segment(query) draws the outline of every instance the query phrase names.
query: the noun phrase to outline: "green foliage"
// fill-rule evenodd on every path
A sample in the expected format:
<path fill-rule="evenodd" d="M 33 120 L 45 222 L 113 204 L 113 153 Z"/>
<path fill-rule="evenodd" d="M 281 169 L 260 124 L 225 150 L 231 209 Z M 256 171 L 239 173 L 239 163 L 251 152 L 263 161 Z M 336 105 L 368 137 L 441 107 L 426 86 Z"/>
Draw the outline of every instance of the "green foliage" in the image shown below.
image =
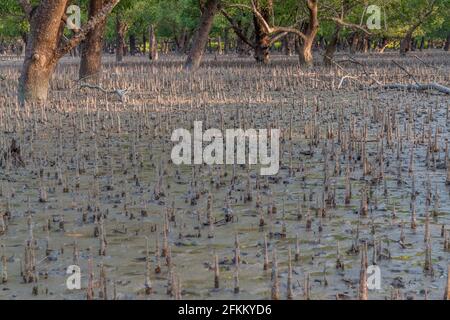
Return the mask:
<path fill-rule="evenodd" d="M 328 38 L 333 34 L 335 27 L 335 22 L 331 21 L 330 17 L 339 17 L 343 2 L 351 4 L 350 8 L 344 18 L 346 22 L 359 25 L 367 21 L 368 15 L 365 11 L 367 6 L 375 4 L 382 8 L 382 30 L 372 30 L 373 37 L 385 36 L 398 38 L 404 36 L 405 32 L 421 19 L 422 13 L 426 11 L 432 1 L 435 1 L 436 8 L 430 17 L 424 20 L 414 32 L 414 36 L 423 36 L 442 39 L 446 38 L 450 30 L 450 7 L 447 0 L 319 0 L 319 9 L 320 27 L 318 35 Z M 107 40 L 112 41 L 115 37 L 115 28 L 117 15 L 128 25 L 128 34 L 141 35 L 146 33 L 150 24 L 155 26 L 158 38 L 172 39 L 177 38 L 184 34 L 192 35 L 197 28 L 201 14 L 200 5 L 203 0 L 121 0 L 108 19 L 106 35 Z M 12 39 L 17 38 L 28 31 L 29 27 L 24 14 L 17 0 L 0 0 L 0 38 Z M 305 0 L 273 0 L 273 19 L 268 23 L 280 26 L 298 26 L 303 22 L 308 22 L 308 13 Z M 250 5 L 250 0 L 223 0 L 222 5 L 243 27 L 249 34 L 253 27 L 253 15 L 250 10 L 229 6 L 237 3 L 241 4 Z M 223 36 L 225 30 L 231 28 L 228 22 L 221 14 L 217 14 L 211 32 L 211 37 Z M 89 0 L 72 0 L 81 7 L 83 23 L 87 20 L 87 15 Z M 340 34 L 345 36 L 354 31 L 345 27 Z M 35 5 L 37 0 L 32 0 Z M 231 31 L 230 36 L 234 36 Z"/>

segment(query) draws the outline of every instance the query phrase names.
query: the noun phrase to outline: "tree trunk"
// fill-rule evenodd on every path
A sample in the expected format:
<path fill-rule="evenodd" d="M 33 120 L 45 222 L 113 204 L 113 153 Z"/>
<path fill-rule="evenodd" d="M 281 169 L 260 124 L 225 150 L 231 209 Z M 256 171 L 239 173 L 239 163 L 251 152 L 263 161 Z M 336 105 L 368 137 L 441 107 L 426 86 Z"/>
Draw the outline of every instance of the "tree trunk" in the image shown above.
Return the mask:
<path fill-rule="evenodd" d="M 255 15 L 253 15 L 253 19 L 255 34 L 255 59 L 258 63 L 267 64 L 269 63 L 269 50 L 271 45 L 270 42 L 270 36 L 265 30 L 261 20 Z M 261 14 L 266 22 L 272 23 L 272 19 L 273 5 L 272 0 L 268 0 L 261 4 L 260 1 L 255 1 L 256 8 Z"/>
<path fill-rule="evenodd" d="M 407 33 L 403 39 L 401 40 L 400 47 L 400 54 L 402 55 L 406 55 L 407 52 L 411 50 L 412 32 L 407 32 Z"/>
<path fill-rule="evenodd" d="M 217 39 L 218 44 L 218 48 L 217 53 L 220 55 L 224 54 L 223 53 L 222 40 L 220 36 Z"/>
<path fill-rule="evenodd" d="M 237 37 L 236 42 L 236 50 L 237 54 L 241 57 L 245 57 L 249 55 L 250 53 L 249 47 L 247 45 L 240 37 Z"/>
<path fill-rule="evenodd" d="M 129 41 L 130 55 L 133 56 L 137 53 L 136 40 L 136 36 L 134 34 L 130 34 L 129 37 Z"/>
<path fill-rule="evenodd" d="M 151 61 L 155 61 L 158 60 L 158 46 L 156 37 L 155 33 L 155 29 L 153 25 L 150 25 L 149 30 L 149 58 Z"/>
<path fill-rule="evenodd" d="M 228 54 L 230 50 L 230 45 L 229 32 L 229 28 L 225 28 L 223 35 L 224 35 L 224 54 Z"/>
<path fill-rule="evenodd" d="M 389 40 L 385 37 L 384 36 L 380 44 L 380 46 L 378 51 L 380 52 L 378 53 L 384 53 L 385 50 L 389 44 Z"/>
<path fill-rule="evenodd" d="M 313 39 L 307 39 L 306 41 L 305 39 L 299 49 L 299 61 L 301 65 L 308 66 L 312 66 L 313 64 L 313 57 L 312 53 Z"/>
<path fill-rule="evenodd" d="M 208 0 L 203 9 L 200 21 L 200 24 L 195 36 L 192 46 L 187 58 L 185 65 L 185 69 L 197 69 L 200 65 L 204 52 L 206 44 L 208 43 L 209 33 L 211 29 L 215 14 L 217 13 L 220 0 Z"/>
<path fill-rule="evenodd" d="M 309 22 L 305 34 L 305 39 L 303 39 L 303 42 L 299 49 L 299 61 L 301 65 L 309 66 L 313 66 L 313 60 L 312 49 L 314 42 L 316 36 L 319 28 L 318 11 L 318 0 L 307 0 L 307 4 L 309 13 Z"/>
<path fill-rule="evenodd" d="M 142 52 L 145 56 L 146 52 L 146 47 L 147 43 L 146 32 L 144 31 L 142 35 L 143 47 Z"/>
<path fill-rule="evenodd" d="M 421 38 L 420 47 L 420 51 L 424 50 L 425 44 L 425 38 L 423 35 Z"/>
<path fill-rule="evenodd" d="M 283 38 L 283 42 L 284 54 L 288 56 L 292 56 L 293 54 L 294 48 L 294 35 L 290 34 L 288 34 Z"/>
<path fill-rule="evenodd" d="M 102 66 L 101 63 L 102 55 L 103 39 L 106 23 L 106 18 L 103 21 L 99 23 L 97 27 L 87 34 L 86 38 L 81 45 L 81 59 L 79 73 L 79 79 L 83 79 L 89 76 L 89 80 L 96 82 L 99 78 Z M 89 18 L 95 17 L 101 10 L 105 4 L 105 0 L 91 0 L 89 4 Z"/>
<path fill-rule="evenodd" d="M 124 54 L 125 54 L 125 35 L 127 27 L 125 23 L 118 14 L 116 17 L 116 62 L 122 62 Z"/>
<path fill-rule="evenodd" d="M 354 32 L 351 38 L 350 48 L 350 52 L 351 54 L 355 54 L 358 49 L 359 43 L 360 42 L 359 35 L 357 32 Z"/>
<path fill-rule="evenodd" d="M 444 50 L 448 52 L 449 50 L 450 52 L 450 33 L 449 33 L 446 40 L 445 47 L 444 45 Z"/>
<path fill-rule="evenodd" d="M 336 51 L 340 32 L 342 28 L 340 24 L 336 24 L 334 33 L 333 34 L 327 46 L 323 61 L 326 66 L 330 66 L 334 57 L 334 55 Z"/>
<path fill-rule="evenodd" d="M 65 12 L 68 0 L 42 0 L 39 6 L 36 7 L 30 21 L 30 31 L 26 48 L 24 63 L 19 81 L 18 94 L 19 101 L 22 103 L 25 101 L 34 102 L 42 102 L 47 99 L 49 84 L 53 72 L 58 60 L 55 55 L 57 50 L 64 26 L 64 24 L 61 19 Z"/>

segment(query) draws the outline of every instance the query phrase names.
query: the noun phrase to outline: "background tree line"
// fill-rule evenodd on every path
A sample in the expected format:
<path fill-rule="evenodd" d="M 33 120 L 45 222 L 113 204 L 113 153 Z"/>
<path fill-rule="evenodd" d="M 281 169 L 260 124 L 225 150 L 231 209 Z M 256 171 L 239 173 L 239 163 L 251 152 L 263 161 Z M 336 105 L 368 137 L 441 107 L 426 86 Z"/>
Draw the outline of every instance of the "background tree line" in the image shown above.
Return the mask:
<path fill-rule="evenodd" d="M 101 57 L 104 52 L 115 54 L 117 62 L 122 61 L 124 55 L 147 55 L 150 60 L 157 60 L 160 53 L 170 52 L 187 55 L 185 66 L 187 70 L 198 68 L 205 50 L 215 54 L 234 53 L 253 56 L 256 62 L 264 64 L 269 63 L 271 53 L 276 50 L 288 55 L 298 54 L 300 64 L 310 66 L 315 62 L 311 51 L 318 49 L 325 64 L 331 64 L 335 52 L 340 49 L 356 52 L 383 51 L 387 48 L 399 50 L 402 55 L 410 51 L 431 48 L 441 48 L 448 51 L 450 46 L 450 6 L 446 0 L 221 0 L 1 0 L 0 5 L 0 51 L 25 52 L 24 64 L 19 84 L 19 101 L 46 101 L 49 80 L 59 59 L 68 54 L 81 56 L 79 79 L 96 80 L 101 71 Z M 68 30 L 65 23 L 67 18 L 66 9 L 71 4 L 79 5 L 82 13 L 82 25 L 80 30 Z M 367 11 L 370 5 L 377 5 L 381 10 L 381 23 L 379 29 L 368 29 L 365 22 L 372 14 Z"/>

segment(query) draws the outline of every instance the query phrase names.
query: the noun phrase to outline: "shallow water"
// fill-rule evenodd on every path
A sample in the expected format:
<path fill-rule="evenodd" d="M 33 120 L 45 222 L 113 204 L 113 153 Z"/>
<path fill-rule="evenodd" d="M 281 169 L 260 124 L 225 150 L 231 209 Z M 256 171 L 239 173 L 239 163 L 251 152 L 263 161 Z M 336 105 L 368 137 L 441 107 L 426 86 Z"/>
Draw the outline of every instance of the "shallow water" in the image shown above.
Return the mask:
<path fill-rule="evenodd" d="M 323 69 L 316 70 L 314 76 L 292 64 L 278 65 L 263 70 L 244 61 L 241 66 L 221 67 L 213 66 L 194 76 L 182 75 L 177 64 L 152 68 L 150 73 L 144 73 L 148 64 L 133 60 L 130 72 L 107 65 L 105 85 L 116 86 L 133 85 L 127 104 L 97 93 L 67 89 L 66 85 L 76 72 L 72 64 L 62 64 L 53 82 L 54 93 L 44 112 L 39 109 L 17 109 L 10 96 L 1 98 L 1 155 L 9 146 L 13 137 L 18 140 L 25 166 L 21 168 L 3 160 L 0 176 L 2 189 L 1 212 L 10 212 L 7 230 L 0 238 L 7 259 L 8 281 L 0 286 L 0 299 L 85 299 L 89 273 L 88 258 L 92 255 L 94 276 L 98 280 L 100 262 L 105 266 L 109 299 L 114 296 L 114 281 L 117 299 L 168 299 L 167 290 L 168 269 L 162 256 L 160 275 L 154 272 L 156 238 L 163 244 L 164 213 L 174 207 L 175 222 L 170 222 L 168 240 L 172 255 L 173 271 L 180 278 L 183 299 L 270 299 L 271 271 L 263 271 L 264 254 L 263 239 L 267 233 L 270 253 L 276 247 L 281 299 L 286 297 L 289 246 L 293 256 L 297 234 L 300 242 L 300 260 L 292 262 L 294 299 L 304 299 L 304 276 L 310 275 L 311 299 L 335 299 L 337 294 L 357 299 L 361 256 L 348 253 L 359 229 L 358 245 L 368 242 L 368 264 L 372 263 L 373 239 L 391 253 L 391 259 L 377 259 L 381 272 L 381 290 L 369 290 L 369 299 L 389 299 L 394 287 L 399 288 L 404 298 L 423 299 L 426 288 L 430 299 L 442 299 L 447 279 L 448 252 L 443 251 L 442 224 L 448 229 L 450 204 L 445 165 L 445 143 L 449 138 L 448 97 L 433 94 L 358 90 L 355 83 L 340 91 L 330 89 L 330 82 L 340 78 Z M 178 167 L 169 162 L 171 148 L 170 135 L 174 128 L 190 128 L 195 120 L 202 120 L 206 127 L 220 127 L 222 111 L 225 127 L 284 128 L 279 179 L 259 177 L 260 189 L 256 190 L 257 167 L 235 166 L 235 182 L 232 165 L 220 167 L 195 166 L 195 190 L 200 197 L 193 205 L 189 199 L 193 167 L 185 165 Z M 28 237 L 27 217 L 32 214 L 33 234 L 37 242 L 38 297 L 32 294 L 33 283 L 24 284 L 21 273 L 25 242 Z M 352 197 L 349 204 L 344 204 L 346 167 L 349 160 L 338 141 L 338 130 L 346 137 L 352 132 L 354 158 L 350 160 Z M 66 289 L 66 268 L 73 263 L 73 249 L 75 240 L 79 249 L 83 290 Z M 424 232 L 426 207 L 430 215 L 429 222 L 434 276 L 424 273 L 425 251 Z M 94 214 L 103 214 L 107 241 L 106 256 L 99 256 L 99 238 L 94 237 Z M 144 293 L 146 236 L 149 240 L 153 293 L 147 297 Z M 240 294 L 234 294 L 234 235 L 239 235 L 241 259 L 239 274 Z M 205 224 L 208 191 L 213 195 L 214 238 L 208 238 L 209 227 Z M 372 170 L 364 176 L 360 152 L 364 125 L 367 129 L 366 154 Z M 410 229 L 410 208 L 414 176 L 417 230 Z M 220 263 L 220 288 L 214 290 L 213 253 L 218 255 Z M 359 215 L 363 187 L 370 194 L 368 216 Z M 381 62 L 370 66 L 379 76 L 403 78 L 401 73 L 393 76 Z M 438 150 L 427 168 L 426 158 L 429 141 L 434 142 L 436 131 Z M 384 178 L 373 182 L 377 174 L 381 141 L 383 141 Z M 226 193 L 235 218 L 235 222 L 223 223 Z M 390 116 L 394 119 L 391 145 L 383 128 Z M 162 172 L 163 196 L 156 200 L 153 194 L 159 176 Z M 266 225 L 261 229 L 256 201 L 259 192 Z M 47 232 L 42 228 L 54 217 L 49 234 L 51 258 L 46 258 Z M 345 271 L 335 268 L 338 240 Z M 244 202 L 248 176 L 251 187 L 252 201 Z M 40 185 L 48 192 L 47 202 L 39 202 Z M 334 189 L 336 206 L 323 204 Z M 277 211 L 271 218 L 266 212 L 272 199 Z M 414 143 L 414 171 L 410 173 L 410 150 Z M 308 127 L 317 131 L 317 144 L 313 146 Z M 12 76 L 18 72 L 16 66 L 3 66 Z M 98 151 L 97 174 L 94 178 L 95 144 Z M 312 220 L 311 231 L 305 229 L 308 211 Z M 404 247 L 399 243 L 402 221 L 404 225 Z M 449 58 L 444 56 L 443 69 L 449 71 Z M 428 76 L 424 67 L 418 66 L 416 72 Z M 439 80 L 449 83 L 449 72 Z M 81 169 L 77 188 L 77 161 Z M 292 122 L 292 142 L 287 138 Z M 87 212 L 87 222 L 82 222 L 82 212 Z M 334 173 L 337 158 L 341 169 Z M 64 230 L 60 230 L 61 216 L 64 220 Z M 328 189 L 324 192 L 325 170 Z M 328 127 L 334 135 L 327 137 Z M 121 75 L 116 80 L 111 72 Z M 432 195 L 427 205 L 427 192 Z M 300 202 L 302 219 L 298 217 Z"/>

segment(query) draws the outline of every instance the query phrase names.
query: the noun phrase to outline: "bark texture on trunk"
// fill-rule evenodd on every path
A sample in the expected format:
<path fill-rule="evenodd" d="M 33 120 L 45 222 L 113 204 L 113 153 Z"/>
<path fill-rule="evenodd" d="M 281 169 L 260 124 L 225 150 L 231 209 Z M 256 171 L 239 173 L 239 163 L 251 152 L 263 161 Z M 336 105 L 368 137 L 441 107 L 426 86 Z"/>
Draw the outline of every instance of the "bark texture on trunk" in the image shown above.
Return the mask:
<path fill-rule="evenodd" d="M 127 26 L 126 24 L 118 14 L 116 17 L 116 62 L 121 62 L 123 59 L 124 54 L 125 56 L 125 34 L 127 30 Z"/>
<path fill-rule="evenodd" d="M 18 98 L 20 103 L 29 102 L 42 102 L 47 100 L 50 79 L 59 60 L 75 48 L 86 38 L 87 34 L 96 28 L 106 17 L 117 4 L 121 0 L 110 0 L 96 16 L 89 19 L 87 23 L 83 26 L 81 30 L 76 30 L 71 38 L 65 41 L 62 38 L 65 25 L 65 13 L 68 5 L 72 2 L 68 0 L 41 0 L 32 10 L 21 3 L 26 13 L 30 23 L 30 33 L 27 41 L 27 45 L 23 67 L 19 81 L 18 92 Z M 25 5 L 30 2 L 24 1 Z"/>
<path fill-rule="evenodd" d="M 30 25 L 30 31 L 26 48 L 25 57 L 21 75 L 19 80 L 18 97 L 21 104 L 25 101 L 42 102 L 47 99 L 49 83 L 55 67 L 58 60 L 55 55 L 61 36 L 64 25 L 61 20 L 65 12 L 67 6 L 68 0 L 42 0 L 39 6 L 38 5 L 31 16 Z"/>
<path fill-rule="evenodd" d="M 254 24 L 255 36 L 255 58 L 258 63 L 269 64 L 269 51 L 271 44 L 270 34 L 266 31 L 261 20 L 254 15 L 253 20 Z M 270 24 L 272 22 L 273 2 L 272 0 L 260 0 L 255 2 L 256 9 L 260 12 L 265 21 Z"/>
<path fill-rule="evenodd" d="M 81 59 L 79 73 L 79 78 L 82 79 L 89 77 L 89 81 L 97 82 L 100 77 L 102 63 L 101 65 L 104 31 L 105 33 L 106 19 L 103 19 L 97 26 L 97 27 L 87 34 L 86 38 L 81 45 Z M 99 14 L 106 2 L 105 0 L 91 0 L 89 4 L 89 18 L 92 18 Z"/>
<path fill-rule="evenodd" d="M 155 29 L 153 25 L 150 25 L 149 30 L 149 58 L 151 61 L 155 61 L 158 60 L 158 46 L 156 37 L 155 33 Z"/>
<path fill-rule="evenodd" d="M 214 17 L 218 10 L 220 0 L 209 0 L 204 4 L 203 8 L 199 27 L 194 37 L 194 40 L 186 61 L 185 66 L 186 69 L 197 69 L 200 65 L 203 54 L 209 38 L 209 33 L 211 29 L 213 23 Z"/>
<path fill-rule="evenodd" d="M 314 40 L 317 34 L 319 28 L 318 11 L 318 0 L 307 0 L 307 5 L 309 13 L 309 22 L 305 33 L 305 37 L 299 49 L 299 61 L 301 65 L 312 66 L 313 62 L 312 48 L 314 43 Z"/>

